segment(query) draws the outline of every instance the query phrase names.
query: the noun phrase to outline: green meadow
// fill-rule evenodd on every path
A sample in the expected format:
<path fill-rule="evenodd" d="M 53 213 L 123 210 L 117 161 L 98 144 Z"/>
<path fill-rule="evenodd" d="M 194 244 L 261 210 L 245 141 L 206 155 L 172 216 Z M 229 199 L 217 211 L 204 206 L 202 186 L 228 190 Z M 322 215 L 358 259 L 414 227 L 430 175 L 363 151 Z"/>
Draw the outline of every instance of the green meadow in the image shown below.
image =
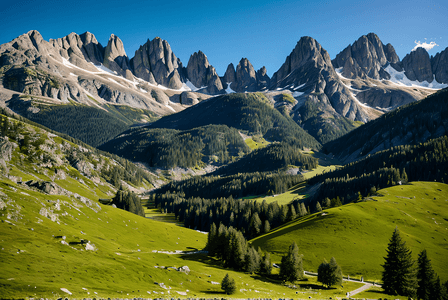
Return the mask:
<path fill-rule="evenodd" d="M 250 242 L 255 246 L 260 247 L 265 251 L 269 251 L 274 261 L 279 261 L 290 244 L 294 241 L 299 245 L 299 252 L 303 254 L 304 269 L 315 272 L 324 258 L 328 260 L 334 256 L 342 268 L 344 275 L 357 278 L 362 276 L 366 279 L 379 282 L 381 277 L 383 258 L 386 254 L 386 248 L 395 226 L 399 229 L 403 238 L 412 251 L 415 259 L 421 250 L 426 249 L 431 260 L 433 267 L 442 280 L 448 280 L 448 240 L 448 185 L 435 182 L 413 182 L 408 185 L 396 186 L 378 191 L 378 196 L 372 197 L 365 202 L 355 203 L 329 209 L 294 220 L 267 234 L 256 238 Z"/>

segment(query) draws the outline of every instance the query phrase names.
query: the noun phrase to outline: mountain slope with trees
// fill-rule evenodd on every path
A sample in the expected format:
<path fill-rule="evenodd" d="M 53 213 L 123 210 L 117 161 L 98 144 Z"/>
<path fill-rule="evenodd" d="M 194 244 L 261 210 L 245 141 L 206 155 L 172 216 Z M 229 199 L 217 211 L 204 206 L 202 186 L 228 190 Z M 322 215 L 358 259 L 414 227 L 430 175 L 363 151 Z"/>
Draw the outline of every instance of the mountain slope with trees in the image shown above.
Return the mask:
<path fill-rule="evenodd" d="M 148 126 L 150 128 L 166 128 L 182 130 L 186 130 L 194 128 L 213 124 L 220 125 L 226 125 L 237 129 L 246 132 L 251 135 L 260 134 L 267 140 L 272 141 L 284 141 L 301 148 L 308 148 L 319 149 L 321 146 L 319 142 L 307 133 L 290 118 L 284 116 L 272 106 L 267 98 L 261 93 L 252 93 L 240 94 L 236 93 L 212 98 L 178 113 L 164 117 Z"/>
<path fill-rule="evenodd" d="M 444 89 L 435 93 L 420 101 L 411 103 L 398 108 L 362 126 L 335 140 L 325 144 L 323 151 L 334 155 L 340 160 L 344 162 L 351 162 L 371 154 L 396 146 L 417 144 L 448 134 L 448 89 Z"/>

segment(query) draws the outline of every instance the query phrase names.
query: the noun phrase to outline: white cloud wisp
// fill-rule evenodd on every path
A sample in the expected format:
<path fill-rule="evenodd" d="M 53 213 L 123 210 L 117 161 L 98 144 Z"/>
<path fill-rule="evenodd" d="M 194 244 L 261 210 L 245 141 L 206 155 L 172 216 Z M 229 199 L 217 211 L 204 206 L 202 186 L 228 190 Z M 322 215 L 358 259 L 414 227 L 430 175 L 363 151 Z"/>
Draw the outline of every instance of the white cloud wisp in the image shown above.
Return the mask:
<path fill-rule="evenodd" d="M 421 43 L 420 41 L 415 40 L 415 42 L 416 46 L 411 50 L 414 51 L 418 48 L 421 47 L 428 51 L 432 49 L 433 47 L 438 46 L 440 46 L 433 41 L 432 41 L 429 43 L 425 42 Z"/>

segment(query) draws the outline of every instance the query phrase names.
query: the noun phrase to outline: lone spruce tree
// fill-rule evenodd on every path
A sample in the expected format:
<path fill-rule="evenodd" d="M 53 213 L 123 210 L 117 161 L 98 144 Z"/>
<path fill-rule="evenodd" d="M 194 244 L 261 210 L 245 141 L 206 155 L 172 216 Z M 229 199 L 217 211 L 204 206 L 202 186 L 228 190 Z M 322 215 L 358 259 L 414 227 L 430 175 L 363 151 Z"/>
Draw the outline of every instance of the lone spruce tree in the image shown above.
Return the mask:
<path fill-rule="evenodd" d="M 412 257 L 412 253 L 406 245 L 406 242 L 402 240 L 398 228 L 395 229 L 388 245 L 387 252 L 383 266 L 383 271 L 382 275 L 383 287 L 386 293 L 393 295 L 400 295 L 412 297 L 416 294 L 417 280 L 416 275 L 416 271 Z"/>
<path fill-rule="evenodd" d="M 236 284 L 234 279 L 230 277 L 228 273 L 227 273 L 223 279 L 221 285 L 221 289 L 228 295 L 233 294 L 236 290 Z"/>

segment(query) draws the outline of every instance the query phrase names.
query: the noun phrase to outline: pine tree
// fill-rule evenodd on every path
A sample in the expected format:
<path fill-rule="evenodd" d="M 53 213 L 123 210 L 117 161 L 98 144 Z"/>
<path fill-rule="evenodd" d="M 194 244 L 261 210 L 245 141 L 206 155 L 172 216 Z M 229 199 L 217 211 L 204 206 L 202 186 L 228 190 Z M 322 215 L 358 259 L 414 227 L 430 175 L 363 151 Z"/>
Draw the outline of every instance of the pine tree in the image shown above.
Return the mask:
<path fill-rule="evenodd" d="M 214 256 L 216 250 L 217 242 L 217 229 L 215 223 L 212 223 L 210 227 L 210 230 L 208 234 L 207 241 L 206 249 L 208 250 L 208 254 L 211 256 Z"/>
<path fill-rule="evenodd" d="M 418 281 L 417 295 L 418 299 L 428 300 L 431 299 L 430 296 L 431 291 L 434 279 L 434 272 L 431 265 L 429 258 L 428 259 L 426 250 L 422 250 L 419 255 L 417 263 L 418 263 L 417 279 Z"/>
<path fill-rule="evenodd" d="M 260 272 L 263 274 L 267 275 L 271 274 L 272 270 L 272 266 L 270 257 L 270 253 L 266 253 L 263 257 L 260 267 Z"/>
<path fill-rule="evenodd" d="M 382 279 L 383 283 L 383 288 L 386 293 L 394 295 L 402 295 L 412 297 L 416 292 L 417 280 L 412 253 L 406 245 L 406 241 L 402 241 L 398 228 L 396 227 L 386 250 L 387 254 L 383 267 Z"/>
<path fill-rule="evenodd" d="M 221 285 L 221 289 L 228 295 L 233 294 L 236 290 L 236 284 L 234 279 L 230 277 L 228 273 L 227 273 L 223 279 Z"/>
<path fill-rule="evenodd" d="M 289 248 L 288 254 L 282 257 L 280 269 L 280 277 L 285 280 L 292 282 L 302 278 L 303 274 L 302 256 L 298 252 L 298 246 L 294 241 Z"/>

